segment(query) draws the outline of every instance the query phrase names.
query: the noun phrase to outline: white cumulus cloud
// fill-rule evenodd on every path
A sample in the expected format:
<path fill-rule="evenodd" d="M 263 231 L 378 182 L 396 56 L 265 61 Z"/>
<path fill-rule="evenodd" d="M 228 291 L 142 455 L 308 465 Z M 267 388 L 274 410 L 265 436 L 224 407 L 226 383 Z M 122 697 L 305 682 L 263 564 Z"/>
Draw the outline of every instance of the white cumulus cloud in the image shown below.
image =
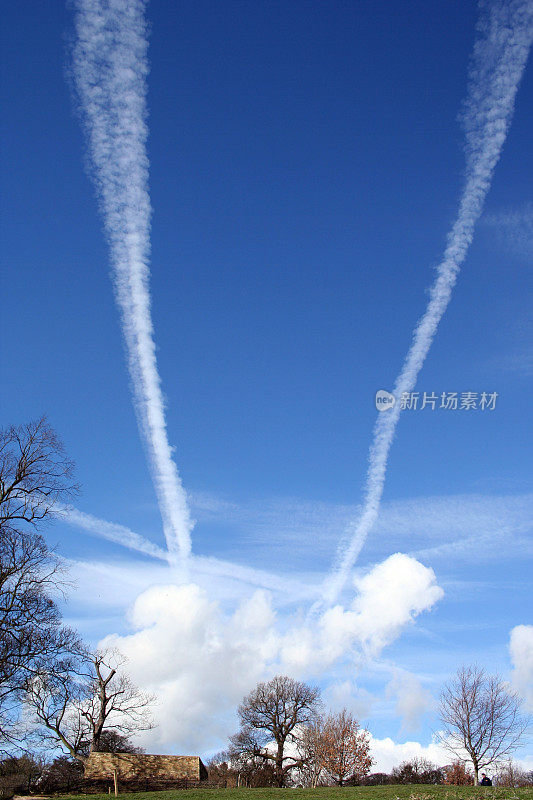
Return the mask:
<path fill-rule="evenodd" d="M 403 743 L 397 743 L 389 737 L 379 739 L 371 736 L 371 753 L 374 760 L 371 771 L 389 773 L 395 767 L 404 762 L 416 757 L 426 759 L 438 766 L 443 766 L 450 763 L 450 754 L 440 745 L 434 741 L 425 746 L 416 741 L 407 741 Z"/>
<path fill-rule="evenodd" d="M 155 586 L 142 593 L 135 602 L 130 617 L 135 631 L 132 635 L 107 637 L 102 644 L 118 647 L 128 660 L 128 671 L 137 684 L 155 693 L 158 702 L 154 713 L 159 727 L 144 736 L 145 742 L 152 748 L 192 752 L 204 749 L 228 734 L 233 723 L 231 711 L 242 697 L 263 676 L 267 660 L 275 654 L 276 646 L 272 633 L 273 614 L 266 594 L 259 590 L 230 616 L 224 616 L 218 603 L 209 599 L 206 592 L 195 584 Z"/>
<path fill-rule="evenodd" d="M 420 613 L 431 608 L 443 595 L 432 571 L 411 557 L 397 553 L 376 566 L 356 582 L 356 594 L 349 609 L 338 605 L 309 624 L 299 611 L 281 614 L 273 606 L 272 593 L 260 588 L 244 599 L 229 613 L 203 588 L 195 584 L 152 586 L 137 597 L 130 611 L 131 634 L 109 636 L 102 644 L 117 647 L 128 659 L 128 670 L 136 684 L 153 692 L 157 698 L 156 719 L 159 724 L 155 730 L 143 735 L 143 743 L 150 749 L 192 752 L 220 746 L 236 726 L 234 710 L 241 699 L 259 681 L 280 672 L 310 680 L 318 678 L 335 663 L 348 659 L 353 672 L 353 661 L 376 656 Z"/>

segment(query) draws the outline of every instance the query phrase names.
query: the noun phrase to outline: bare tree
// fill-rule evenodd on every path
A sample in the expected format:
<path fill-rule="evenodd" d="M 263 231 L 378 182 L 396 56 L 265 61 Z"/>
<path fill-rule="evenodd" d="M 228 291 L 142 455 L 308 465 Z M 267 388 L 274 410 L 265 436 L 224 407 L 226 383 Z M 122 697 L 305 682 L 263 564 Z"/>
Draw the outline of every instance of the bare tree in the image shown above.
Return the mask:
<path fill-rule="evenodd" d="M 242 778 L 242 774 L 239 770 L 239 765 L 232 762 L 229 751 L 219 751 L 211 757 L 207 765 L 209 782 L 217 785 L 222 788 L 230 788 L 237 787 L 243 784 Z"/>
<path fill-rule="evenodd" d="M 27 682 L 25 694 L 25 704 L 30 716 L 34 717 L 37 730 L 44 728 L 42 739 L 50 741 L 54 747 L 58 742 L 71 757 L 84 762 L 90 745 L 88 728 L 80 714 L 80 708 L 87 697 L 87 685 L 89 681 L 87 655 L 82 646 L 48 664 L 47 664 Z"/>
<path fill-rule="evenodd" d="M 112 728 L 106 728 L 102 730 L 98 744 L 99 752 L 116 753 L 142 754 L 146 752 L 143 748 L 133 744 L 128 734 L 120 733 L 116 730 Z"/>
<path fill-rule="evenodd" d="M 392 770 L 391 777 L 393 783 L 414 784 L 441 784 L 444 780 L 444 771 L 424 757 L 414 757 L 403 762 Z"/>
<path fill-rule="evenodd" d="M 262 756 L 261 738 L 256 731 L 249 726 L 243 726 L 238 732 L 230 737 L 230 743 L 227 753 L 227 760 L 235 770 L 238 776 L 238 785 L 244 782 L 244 785 L 250 786 L 252 777 L 261 769 L 265 762 Z"/>
<path fill-rule="evenodd" d="M 455 677 L 444 687 L 440 700 L 440 717 L 443 727 L 441 734 L 442 744 L 457 757 L 462 759 L 466 757 L 472 762 L 475 785 L 478 785 L 478 776 L 481 769 L 506 759 L 518 746 L 529 722 L 520 713 L 521 700 L 518 695 L 509 689 L 500 677 L 488 675 L 483 669 L 477 666 L 461 667 Z"/>
<path fill-rule="evenodd" d="M 45 766 L 43 773 L 37 783 L 36 788 L 39 793 L 54 794 L 68 792 L 79 791 L 83 780 L 83 765 L 77 760 L 73 759 L 66 755 L 59 755 L 52 762 Z"/>
<path fill-rule="evenodd" d="M 12 797 L 15 793 L 28 794 L 34 788 L 36 783 L 42 776 L 47 766 L 46 757 L 40 754 L 28 752 L 20 756 L 10 756 L 0 761 L 0 797 Z"/>
<path fill-rule="evenodd" d="M 61 617 L 54 598 L 63 583 L 60 561 L 49 549 L 37 529 L 56 513 L 60 505 L 78 490 L 72 479 L 73 465 L 66 455 L 63 446 L 46 420 L 42 419 L 26 425 L 0 430 L 0 747 L 16 742 L 20 733 L 17 723 L 21 696 L 28 678 L 75 644 L 76 634 L 61 626 Z"/>
<path fill-rule="evenodd" d="M 527 772 L 519 767 L 511 758 L 502 765 L 495 776 L 496 786 L 517 788 L 531 786 L 533 785 L 533 772 Z"/>
<path fill-rule="evenodd" d="M 116 733 L 127 736 L 139 730 L 147 730 L 153 727 L 150 709 L 154 699 L 151 695 L 138 689 L 124 670 L 125 660 L 117 650 L 99 651 L 91 656 L 92 673 L 90 677 L 86 702 L 80 706 L 80 714 L 88 723 L 92 745 L 90 750 L 99 751 L 102 747 L 102 736 L 106 725 L 110 725 Z"/>
<path fill-rule="evenodd" d="M 249 737 L 246 733 L 231 737 L 231 743 L 228 750 L 217 755 L 217 768 L 212 761 L 209 769 L 210 775 L 228 784 L 234 782 L 237 787 L 257 788 L 275 785 L 276 779 L 275 768 L 272 762 L 261 758 L 261 748 L 256 744 L 256 740 Z"/>
<path fill-rule="evenodd" d="M 324 759 L 323 755 L 324 741 L 324 729 L 325 719 L 323 715 L 317 714 L 312 721 L 300 728 L 297 740 L 297 752 L 303 764 L 299 770 L 301 779 L 304 785 L 310 788 L 315 788 L 318 786 L 324 771 Z"/>
<path fill-rule="evenodd" d="M 137 688 L 124 670 L 125 660 L 116 650 L 82 653 L 55 665 L 54 669 L 45 671 L 32 680 L 27 689 L 27 702 L 48 737 L 57 742 L 73 757 L 84 763 L 89 753 L 105 749 L 108 743 L 108 732 L 110 728 L 117 734 L 126 738 L 136 731 L 151 729 L 153 724 L 150 712 L 153 697 Z"/>
<path fill-rule="evenodd" d="M 21 524 L 26 523 L 36 527 L 45 520 L 58 513 L 61 503 L 78 492 L 78 487 L 73 481 L 74 464 L 66 455 L 63 444 L 44 416 L 38 420 L 17 427 L 13 426 L 0 431 L 0 531 L 3 535 L 6 528 L 19 528 Z"/>
<path fill-rule="evenodd" d="M 302 759 L 296 756 L 286 755 L 285 746 L 288 741 L 295 741 L 297 737 L 297 727 L 311 722 L 319 706 L 319 689 L 285 676 L 277 676 L 268 682 L 259 684 L 242 702 L 238 709 L 242 730 L 231 739 L 234 752 L 238 752 L 250 758 L 272 763 L 275 769 L 274 782 L 277 786 L 284 786 L 292 769 L 303 766 Z"/>
<path fill-rule="evenodd" d="M 324 722 L 320 750 L 320 756 L 324 770 L 336 784 L 341 786 L 348 780 L 359 779 L 368 773 L 373 760 L 370 754 L 370 736 L 367 730 L 361 728 L 353 715 L 345 709 L 337 713 L 329 715 Z"/>
<path fill-rule="evenodd" d="M 17 740 L 17 720 L 21 697 L 28 679 L 56 659 L 63 652 L 72 648 L 78 640 L 76 634 L 61 624 L 61 614 L 51 594 L 56 590 L 61 579 L 59 562 L 49 551 L 42 537 L 34 532 L 21 532 L 13 528 L 5 528 L 0 537 L 0 743 L 6 744 Z"/>

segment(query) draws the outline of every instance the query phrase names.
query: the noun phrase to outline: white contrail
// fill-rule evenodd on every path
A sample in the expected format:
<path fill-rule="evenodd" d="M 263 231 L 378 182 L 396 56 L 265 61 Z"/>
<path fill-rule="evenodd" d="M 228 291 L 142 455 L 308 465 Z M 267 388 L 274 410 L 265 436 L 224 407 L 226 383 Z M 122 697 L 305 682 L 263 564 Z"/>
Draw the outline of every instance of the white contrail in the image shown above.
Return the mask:
<path fill-rule="evenodd" d="M 388 456 L 400 414 L 399 399 L 403 393 L 412 391 L 449 300 L 461 265 L 473 238 L 474 228 L 480 214 L 511 121 L 517 89 L 526 64 L 533 35 L 533 2 L 526 0 L 511 0 L 510 2 L 480 3 L 482 14 L 479 25 L 480 37 L 475 45 L 469 73 L 469 85 L 464 117 L 466 136 L 466 178 L 455 223 L 448 235 L 444 257 L 437 269 L 437 277 L 430 291 L 430 301 L 413 334 L 413 340 L 393 392 L 397 400 L 393 408 L 379 414 L 374 430 L 373 442 L 370 449 L 363 508 L 360 518 L 351 525 L 349 542 L 326 584 L 324 594 L 325 602 L 333 602 L 341 590 L 370 530 L 376 521 L 384 486 Z"/>
<path fill-rule="evenodd" d="M 160 560 L 168 562 L 170 554 L 146 538 L 123 525 L 106 521 L 81 511 L 71 506 L 64 506 L 56 509 L 63 521 L 80 528 L 96 536 L 106 539 L 129 549 Z"/>
<path fill-rule="evenodd" d="M 168 440 L 161 384 L 156 359 L 149 287 L 150 232 L 151 209 L 148 187 L 147 129 L 146 120 L 147 31 L 144 16 L 145 0 L 75 0 L 76 39 L 73 50 L 73 74 L 87 137 L 91 170 L 102 212 L 110 250 L 117 301 L 120 310 L 138 423 L 147 449 L 170 556 L 184 564 L 190 552 L 192 523 L 185 494 Z"/>

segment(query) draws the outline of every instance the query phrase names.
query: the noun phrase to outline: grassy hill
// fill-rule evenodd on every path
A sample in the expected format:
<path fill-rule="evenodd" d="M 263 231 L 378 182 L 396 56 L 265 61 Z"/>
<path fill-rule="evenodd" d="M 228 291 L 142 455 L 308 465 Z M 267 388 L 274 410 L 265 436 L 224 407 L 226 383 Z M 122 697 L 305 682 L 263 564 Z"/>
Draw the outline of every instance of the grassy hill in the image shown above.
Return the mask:
<path fill-rule="evenodd" d="M 144 793 L 131 793 L 119 795 L 124 800 L 533 800 L 533 787 L 513 789 L 492 787 L 463 787 L 420 785 L 392 785 L 388 786 L 356 787 L 331 787 L 312 789 L 287 788 L 283 789 L 270 788 L 254 789 L 222 789 L 204 788 Z M 88 800 L 110 800 L 110 794 L 88 795 Z M 72 800 L 79 800 L 79 796 L 72 796 Z"/>

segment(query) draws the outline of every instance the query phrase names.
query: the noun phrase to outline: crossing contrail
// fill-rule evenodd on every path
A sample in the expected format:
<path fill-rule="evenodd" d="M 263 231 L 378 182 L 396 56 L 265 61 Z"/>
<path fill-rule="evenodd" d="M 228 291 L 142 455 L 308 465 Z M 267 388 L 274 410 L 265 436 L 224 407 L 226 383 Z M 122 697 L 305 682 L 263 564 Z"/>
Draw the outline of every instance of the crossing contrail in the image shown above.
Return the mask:
<path fill-rule="evenodd" d="M 169 562 L 169 553 L 141 535 L 120 524 L 110 522 L 81 511 L 71 506 L 57 507 L 58 512 L 63 520 L 68 524 L 81 528 L 89 533 L 120 545 L 124 547 L 162 561 Z"/>
<path fill-rule="evenodd" d="M 212 581 L 222 579 L 272 591 L 283 597 L 284 601 L 298 599 L 307 599 L 316 597 L 320 587 L 307 579 L 301 580 L 293 575 L 285 577 L 260 569 L 213 557 L 203 556 L 191 556 L 191 569 L 197 577 L 202 576 Z M 126 526 L 105 520 L 82 511 L 72 506 L 58 505 L 54 507 L 60 519 L 68 525 L 78 528 L 94 536 L 107 540 L 127 549 L 166 563 L 170 561 L 168 552 Z"/>
<path fill-rule="evenodd" d="M 533 35 L 533 2 L 529 0 L 498 1 L 492 3 L 480 2 L 479 37 L 475 44 L 470 66 L 468 91 L 463 118 L 466 136 L 466 160 L 465 181 L 456 218 L 447 238 L 447 246 L 430 291 L 430 300 L 414 331 L 411 345 L 393 391 L 397 401 L 394 407 L 379 414 L 374 429 L 364 494 L 364 501 L 361 517 L 350 526 L 347 546 L 340 554 L 324 589 L 324 601 L 332 603 L 339 594 L 377 517 L 385 481 L 388 457 L 400 414 L 399 399 L 403 393 L 412 391 L 431 345 L 439 323 L 448 305 L 457 276 L 473 238 L 475 225 L 481 213 L 484 201 L 511 122 L 517 89 L 526 64 Z"/>
<path fill-rule="evenodd" d="M 151 207 L 148 184 L 146 81 L 148 70 L 147 48 L 148 44 L 144 0 L 75 0 L 75 40 L 73 48 L 72 72 L 87 141 L 91 176 L 95 185 L 109 245 L 117 303 L 119 307 L 138 423 L 148 455 L 170 557 L 184 566 L 190 553 L 192 523 L 185 494 L 168 439 L 164 404 L 156 358 L 149 280 Z"/>

